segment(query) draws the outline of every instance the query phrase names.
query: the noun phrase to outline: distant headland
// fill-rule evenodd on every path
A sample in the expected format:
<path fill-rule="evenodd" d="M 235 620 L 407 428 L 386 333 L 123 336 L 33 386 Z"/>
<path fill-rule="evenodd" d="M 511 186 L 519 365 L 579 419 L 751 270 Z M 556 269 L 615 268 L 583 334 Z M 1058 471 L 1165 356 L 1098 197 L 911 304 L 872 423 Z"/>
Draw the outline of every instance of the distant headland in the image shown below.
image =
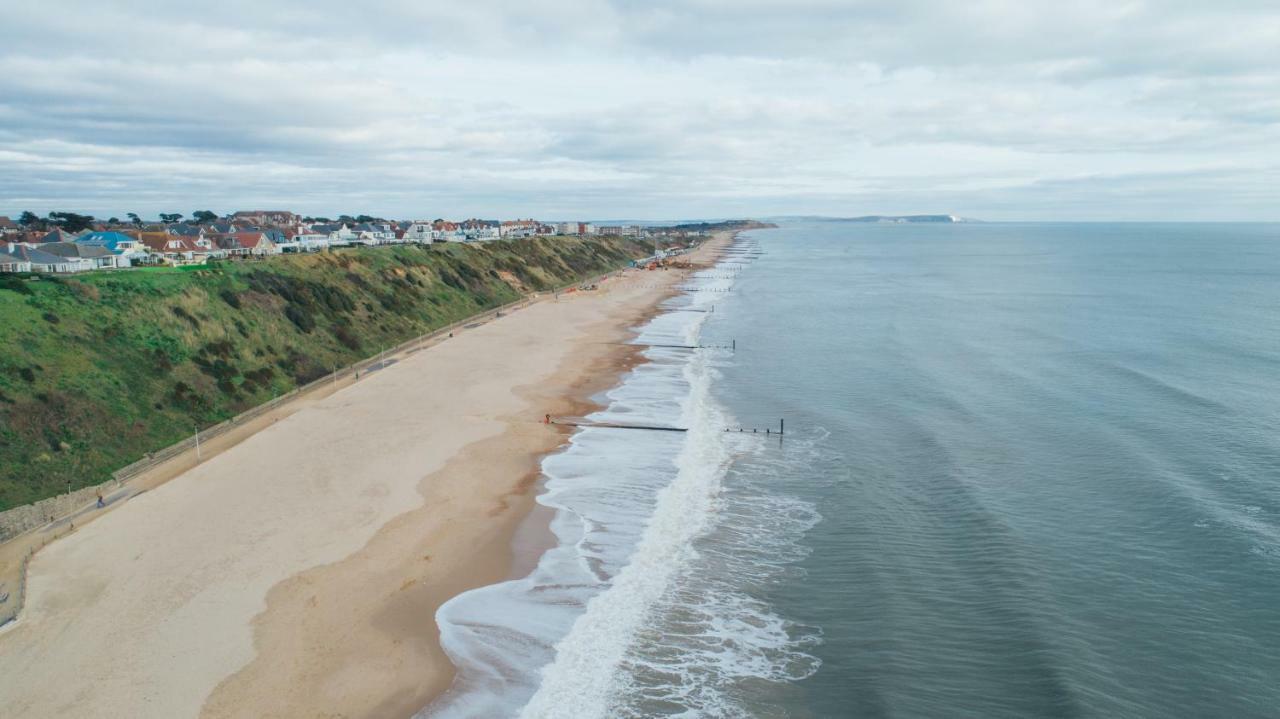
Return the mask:
<path fill-rule="evenodd" d="M 830 218 L 834 221 L 901 224 L 906 223 L 965 223 L 978 222 L 978 220 L 947 214 L 925 214 L 923 215 L 889 216 L 879 215 L 871 215 L 848 218 Z"/>
<path fill-rule="evenodd" d="M 732 220 L 716 222 L 702 222 L 679 224 L 670 227 L 670 231 L 685 232 L 696 232 L 739 231 L 744 230 L 777 228 L 776 224 L 754 220 Z"/>

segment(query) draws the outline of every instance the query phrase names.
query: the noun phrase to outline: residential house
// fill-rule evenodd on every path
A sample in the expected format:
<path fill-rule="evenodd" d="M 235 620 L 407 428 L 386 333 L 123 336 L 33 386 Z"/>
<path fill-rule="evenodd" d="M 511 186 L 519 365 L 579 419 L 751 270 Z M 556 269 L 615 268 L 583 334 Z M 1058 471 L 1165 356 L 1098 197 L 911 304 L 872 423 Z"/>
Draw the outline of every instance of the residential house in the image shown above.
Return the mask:
<path fill-rule="evenodd" d="M 501 239 L 500 228 L 501 224 L 497 221 L 476 219 L 475 218 L 464 221 L 461 226 L 467 241 L 488 241 Z"/>
<path fill-rule="evenodd" d="M 323 234 L 328 237 L 330 246 L 345 246 L 350 245 L 357 235 L 344 223 L 318 223 L 311 226 L 311 231 L 316 234 Z"/>
<path fill-rule="evenodd" d="M 22 230 L 13 234 L 4 235 L 4 241 L 10 244 L 24 244 L 34 248 L 39 245 L 46 232 L 41 231 Z"/>
<path fill-rule="evenodd" d="M 166 231 L 173 235 L 192 238 L 195 239 L 204 237 L 206 230 L 203 226 L 186 223 L 177 223 L 167 227 Z"/>
<path fill-rule="evenodd" d="M 124 264 L 117 264 L 125 267 L 129 266 L 136 260 L 143 260 L 148 253 L 146 246 L 137 238 L 126 233 L 113 231 L 106 231 L 102 232 L 91 232 L 76 239 L 76 243 L 81 245 L 102 247 L 125 260 Z"/>
<path fill-rule="evenodd" d="M 295 233 L 292 241 L 300 251 L 309 252 L 323 251 L 328 249 L 330 245 L 330 239 L 328 235 L 312 231 Z"/>
<path fill-rule="evenodd" d="M 95 263 L 91 260 L 75 257 L 64 257 L 25 245 L 9 245 L 6 257 L 0 258 L 0 270 L 12 272 L 72 273 L 95 269 Z"/>
<path fill-rule="evenodd" d="M 148 232 L 144 231 L 139 233 L 139 239 L 148 249 L 151 253 L 160 257 L 166 262 L 173 265 L 194 264 L 204 263 L 211 254 L 212 241 L 207 238 L 201 241 L 207 246 L 197 245 L 194 239 L 172 235 L 167 232 Z"/>
<path fill-rule="evenodd" d="M 218 240 L 218 249 L 225 252 L 227 256 L 260 257 L 276 254 L 280 252 L 275 242 L 264 232 L 242 232 L 229 235 L 220 236 Z"/>
<path fill-rule="evenodd" d="M 17 223 L 6 216 L 0 216 L 0 235 L 9 235 L 16 234 L 21 230 Z"/>
<path fill-rule="evenodd" d="M 105 247 L 99 245 L 83 244 L 79 242 L 59 242 L 41 244 L 39 251 L 58 256 L 68 261 L 80 260 L 80 265 L 74 271 L 82 271 L 96 269 L 111 269 L 130 266 L 129 260 L 112 252 Z"/>
<path fill-rule="evenodd" d="M 0 241 L 0 273 L 8 273 L 31 272 L 31 266 L 30 261 L 13 253 L 11 249 L 18 246 Z"/>
<path fill-rule="evenodd" d="M 499 229 L 500 237 L 507 239 L 526 238 L 536 235 L 540 223 L 531 219 L 525 220 L 510 220 L 501 222 Z"/>
<path fill-rule="evenodd" d="M 257 210 L 253 211 L 238 211 L 231 216 L 233 222 L 247 223 L 260 226 L 265 225 L 277 227 L 284 227 L 296 224 L 302 219 L 297 215 L 287 211 L 266 211 Z"/>
<path fill-rule="evenodd" d="M 36 243 L 43 244 L 57 242 L 74 242 L 77 236 L 60 228 L 53 228 L 40 237 Z"/>
<path fill-rule="evenodd" d="M 396 242 L 395 233 L 387 223 L 360 223 L 350 228 L 356 235 L 356 241 L 368 245 L 392 244 Z"/>
<path fill-rule="evenodd" d="M 408 224 L 404 231 L 403 239 L 410 242 L 423 243 L 431 243 L 434 239 L 434 232 L 432 223 L 425 221 L 416 221 Z"/>
<path fill-rule="evenodd" d="M 464 229 L 458 224 L 450 221 L 442 220 L 437 220 L 432 224 L 433 234 L 433 241 L 448 242 L 461 242 L 466 241 L 466 234 Z"/>

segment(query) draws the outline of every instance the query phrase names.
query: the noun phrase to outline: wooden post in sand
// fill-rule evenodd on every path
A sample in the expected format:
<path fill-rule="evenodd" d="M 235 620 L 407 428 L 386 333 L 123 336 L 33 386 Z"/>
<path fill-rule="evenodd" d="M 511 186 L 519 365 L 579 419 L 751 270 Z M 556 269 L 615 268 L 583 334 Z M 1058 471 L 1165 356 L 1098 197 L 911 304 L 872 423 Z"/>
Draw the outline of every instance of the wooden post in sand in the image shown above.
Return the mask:
<path fill-rule="evenodd" d="M 197 457 L 197 463 L 201 463 L 201 453 L 199 433 L 198 426 L 196 426 L 195 431 L 194 437 L 195 441 L 195 446 Z"/>

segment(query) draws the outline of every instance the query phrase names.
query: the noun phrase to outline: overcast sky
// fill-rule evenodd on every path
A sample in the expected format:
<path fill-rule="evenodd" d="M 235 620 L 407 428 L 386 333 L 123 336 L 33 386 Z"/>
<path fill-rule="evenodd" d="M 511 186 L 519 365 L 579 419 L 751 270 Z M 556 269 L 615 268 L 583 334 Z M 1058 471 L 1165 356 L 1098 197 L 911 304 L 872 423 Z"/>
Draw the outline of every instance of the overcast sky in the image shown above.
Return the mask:
<path fill-rule="evenodd" d="M 489 0 L 222 0 L 203 11 L 164 0 L 0 0 L 0 214 L 57 209 L 111 215 L 282 208 L 313 214 L 366 213 L 406 218 L 448 216 L 650 219 L 743 216 L 948 212 L 986 219 L 1280 219 L 1280 5 L 1274 0 L 1051 1 L 615 0 L 496 2 Z"/>

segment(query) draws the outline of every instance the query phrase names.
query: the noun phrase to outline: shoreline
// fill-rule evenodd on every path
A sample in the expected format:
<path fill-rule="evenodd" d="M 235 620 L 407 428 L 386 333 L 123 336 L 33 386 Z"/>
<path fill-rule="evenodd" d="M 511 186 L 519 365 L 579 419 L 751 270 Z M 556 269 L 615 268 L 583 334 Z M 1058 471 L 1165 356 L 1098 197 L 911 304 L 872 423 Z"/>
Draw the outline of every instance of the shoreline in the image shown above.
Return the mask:
<path fill-rule="evenodd" d="M 449 688 L 457 671 L 441 647 L 435 613 L 444 602 L 471 589 L 508 580 L 517 561 L 513 545 L 518 529 L 534 510 L 542 459 L 566 445 L 573 428 L 553 425 L 551 431 L 532 436 L 523 427 L 512 427 L 500 435 L 468 445 L 437 473 L 425 477 L 419 487 L 426 499 L 429 482 L 443 475 L 465 473 L 481 482 L 508 483 L 508 488 L 485 506 L 463 507 L 467 517 L 489 525 L 471 537 L 476 543 L 454 552 L 439 552 L 439 547 L 455 537 L 423 536 L 416 527 L 429 520 L 433 508 L 427 503 L 385 524 L 362 550 L 336 563 L 309 570 L 276 586 L 268 596 L 266 610 L 253 619 L 257 655 L 253 662 L 219 684 L 200 711 L 205 719 L 260 716 L 316 716 L 323 712 L 352 717 L 412 717 Z M 620 345 L 607 348 L 585 368 L 558 367 L 554 376 L 570 380 L 561 386 L 562 397 L 550 400 L 529 387 L 515 389 L 531 407 L 545 407 L 552 414 L 585 414 L 601 408 L 591 397 L 616 385 L 623 374 L 641 361 L 639 348 Z M 327 652 L 327 632 L 309 631 L 310 646 L 299 647 L 297 618 L 308 606 L 337 605 L 348 619 L 353 615 L 383 641 L 339 653 Z M 370 674 L 395 673 L 400 687 L 386 696 L 379 691 L 343 710 L 341 698 L 324 695 L 334 681 L 350 680 L 351 666 L 361 666 Z M 287 676 L 262 672 L 282 655 L 295 655 L 329 653 L 328 667 Z M 647 309 L 630 318 L 587 333 L 597 345 L 608 332 L 609 342 L 624 342 L 635 334 L 630 328 L 652 313 Z M 389 602 L 371 601 L 358 608 L 338 593 L 358 583 L 372 595 L 395 596 Z M 379 576 L 369 576 L 368 566 L 390 564 Z M 381 683 L 367 675 L 357 683 L 367 687 Z M 507 420 L 528 423 L 530 412 Z M 316 587 L 330 588 L 328 597 Z"/>
<path fill-rule="evenodd" d="M 660 288 L 610 280 L 595 291 L 544 302 L 411 355 L 362 381 L 300 406 L 287 418 L 52 545 L 34 560 L 30 604 L 21 623 L 0 638 L 0 659 L 22 651 L 31 671 L 0 671 L 0 703 L 19 713 L 51 709 L 83 715 L 228 716 L 412 716 L 450 685 L 454 671 L 439 645 L 434 608 L 465 590 L 506 579 L 518 562 L 512 540 L 532 509 L 541 459 L 567 441 L 569 427 L 549 427 L 536 420 L 544 413 L 586 413 L 596 406 L 589 400 L 641 359 L 639 348 L 621 345 L 669 293 L 683 272 L 670 272 Z M 174 603 L 163 567 L 131 567 L 126 563 L 166 549 L 144 546 L 173 531 L 185 539 L 196 531 L 174 525 L 179 513 L 199 512 L 200 500 L 258 515 L 226 529 L 233 547 L 178 543 L 169 553 L 197 555 L 177 572 L 200 573 L 226 565 L 254 587 L 225 581 L 188 586 Z M 493 371 L 516 355 L 551 368 L 530 371 L 531 384 L 495 379 L 462 354 L 465 348 L 487 354 Z M 260 488 L 266 499 L 228 494 L 244 472 L 270 474 L 272 470 L 288 475 Z M 359 421 L 360 410 L 381 421 L 371 437 L 352 438 L 333 427 Z M 314 489 L 316 473 L 324 476 L 323 491 L 335 482 L 351 482 L 346 501 L 296 492 Z M 270 438 L 290 440 L 295 464 L 270 461 Z M 165 665 L 193 646 L 210 650 L 196 668 Z M 440 418 L 429 411 L 457 415 L 470 395 L 499 412 Z M 78 624 L 112 624 L 103 639 Z M 308 511 L 304 517 L 289 514 L 290 499 Z M 357 458 L 333 449 L 332 444 L 350 444 Z M 435 448 L 423 447 L 420 436 L 440 437 Z M 135 596 L 128 596 L 122 580 L 136 579 Z M 722 244 L 727 233 L 702 244 L 705 249 Z M 189 607 L 208 602 L 210 617 Z M 325 440 L 307 446 L 311 429 Z M 87 682 L 92 688 L 75 696 L 74 686 Z M 383 442 L 378 429 L 396 435 Z"/>
<path fill-rule="evenodd" d="M 384 525 L 361 551 L 339 562 L 298 574 L 271 590 L 265 611 L 253 619 L 257 655 L 253 662 L 220 683 L 202 707 L 201 719 L 272 716 L 413 717 L 451 688 L 457 670 L 442 648 L 435 614 L 442 604 L 466 591 L 515 578 L 529 572 L 549 546 L 551 513 L 534 520 L 542 460 L 566 446 L 576 428 L 553 424 L 551 433 L 531 443 L 521 443 L 521 428 L 513 427 L 496 437 L 469 445 L 436 474 L 422 479 L 420 491 L 438 474 L 468 472 L 499 481 L 519 478 L 485 514 L 489 526 L 478 543 L 456 554 L 450 567 L 425 567 L 417 558 L 436 560 L 438 555 L 427 553 L 443 539 L 417 535 L 412 528 L 431 513 L 427 504 Z M 333 695 L 317 702 L 335 682 L 353 679 L 339 668 L 287 677 L 265 686 L 254 665 L 271 665 L 279 656 L 324 651 L 324 646 L 278 648 L 298 640 L 296 620 L 304 605 L 322 602 L 314 587 L 337 589 L 370 578 L 364 570 L 379 556 L 395 566 L 380 577 L 385 592 L 397 581 L 396 598 L 380 607 L 356 611 L 383 639 L 380 646 L 363 646 L 331 662 L 347 667 L 359 664 L 367 674 L 396 673 L 401 679 L 391 694 L 375 693 L 344 711 Z M 555 371 L 551 387 L 520 386 L 515 391 L 531 407 L 544 407 L 550 414 L 582 416 L 604 408 L 596 397 L 615 386 L 634 367 L 645 362 L 641 347 L 625 344 L 637 335 L 636 329 L 661 311 L 659 305 L 674 295 L 686 272 L 665 273 L 658 291 L 640 304 L 585 330 L 578 348 L 600 351 L 584 367 L 571 355 Z M 695 258 L 732 240 L 731 234 L 718 235 L 701 246 Z M 521 549 L 515 544 L 522 529 L 536 534 L 535 544 Z M 323 645 L 327 636 L 318 632 L 311 635 Z M 515 443 L 522 444 L 515 457 L 508 452 Z M 263 707 L 264 696 L 278 707 Z M 437 569 L 446 577 L 430 581 Z M 508 417 L 517 423 L 527 415 Z M 406 652 L 404 643 L 417 644 Z M 401 655 L 388 663 L 387 655 Z"/>

